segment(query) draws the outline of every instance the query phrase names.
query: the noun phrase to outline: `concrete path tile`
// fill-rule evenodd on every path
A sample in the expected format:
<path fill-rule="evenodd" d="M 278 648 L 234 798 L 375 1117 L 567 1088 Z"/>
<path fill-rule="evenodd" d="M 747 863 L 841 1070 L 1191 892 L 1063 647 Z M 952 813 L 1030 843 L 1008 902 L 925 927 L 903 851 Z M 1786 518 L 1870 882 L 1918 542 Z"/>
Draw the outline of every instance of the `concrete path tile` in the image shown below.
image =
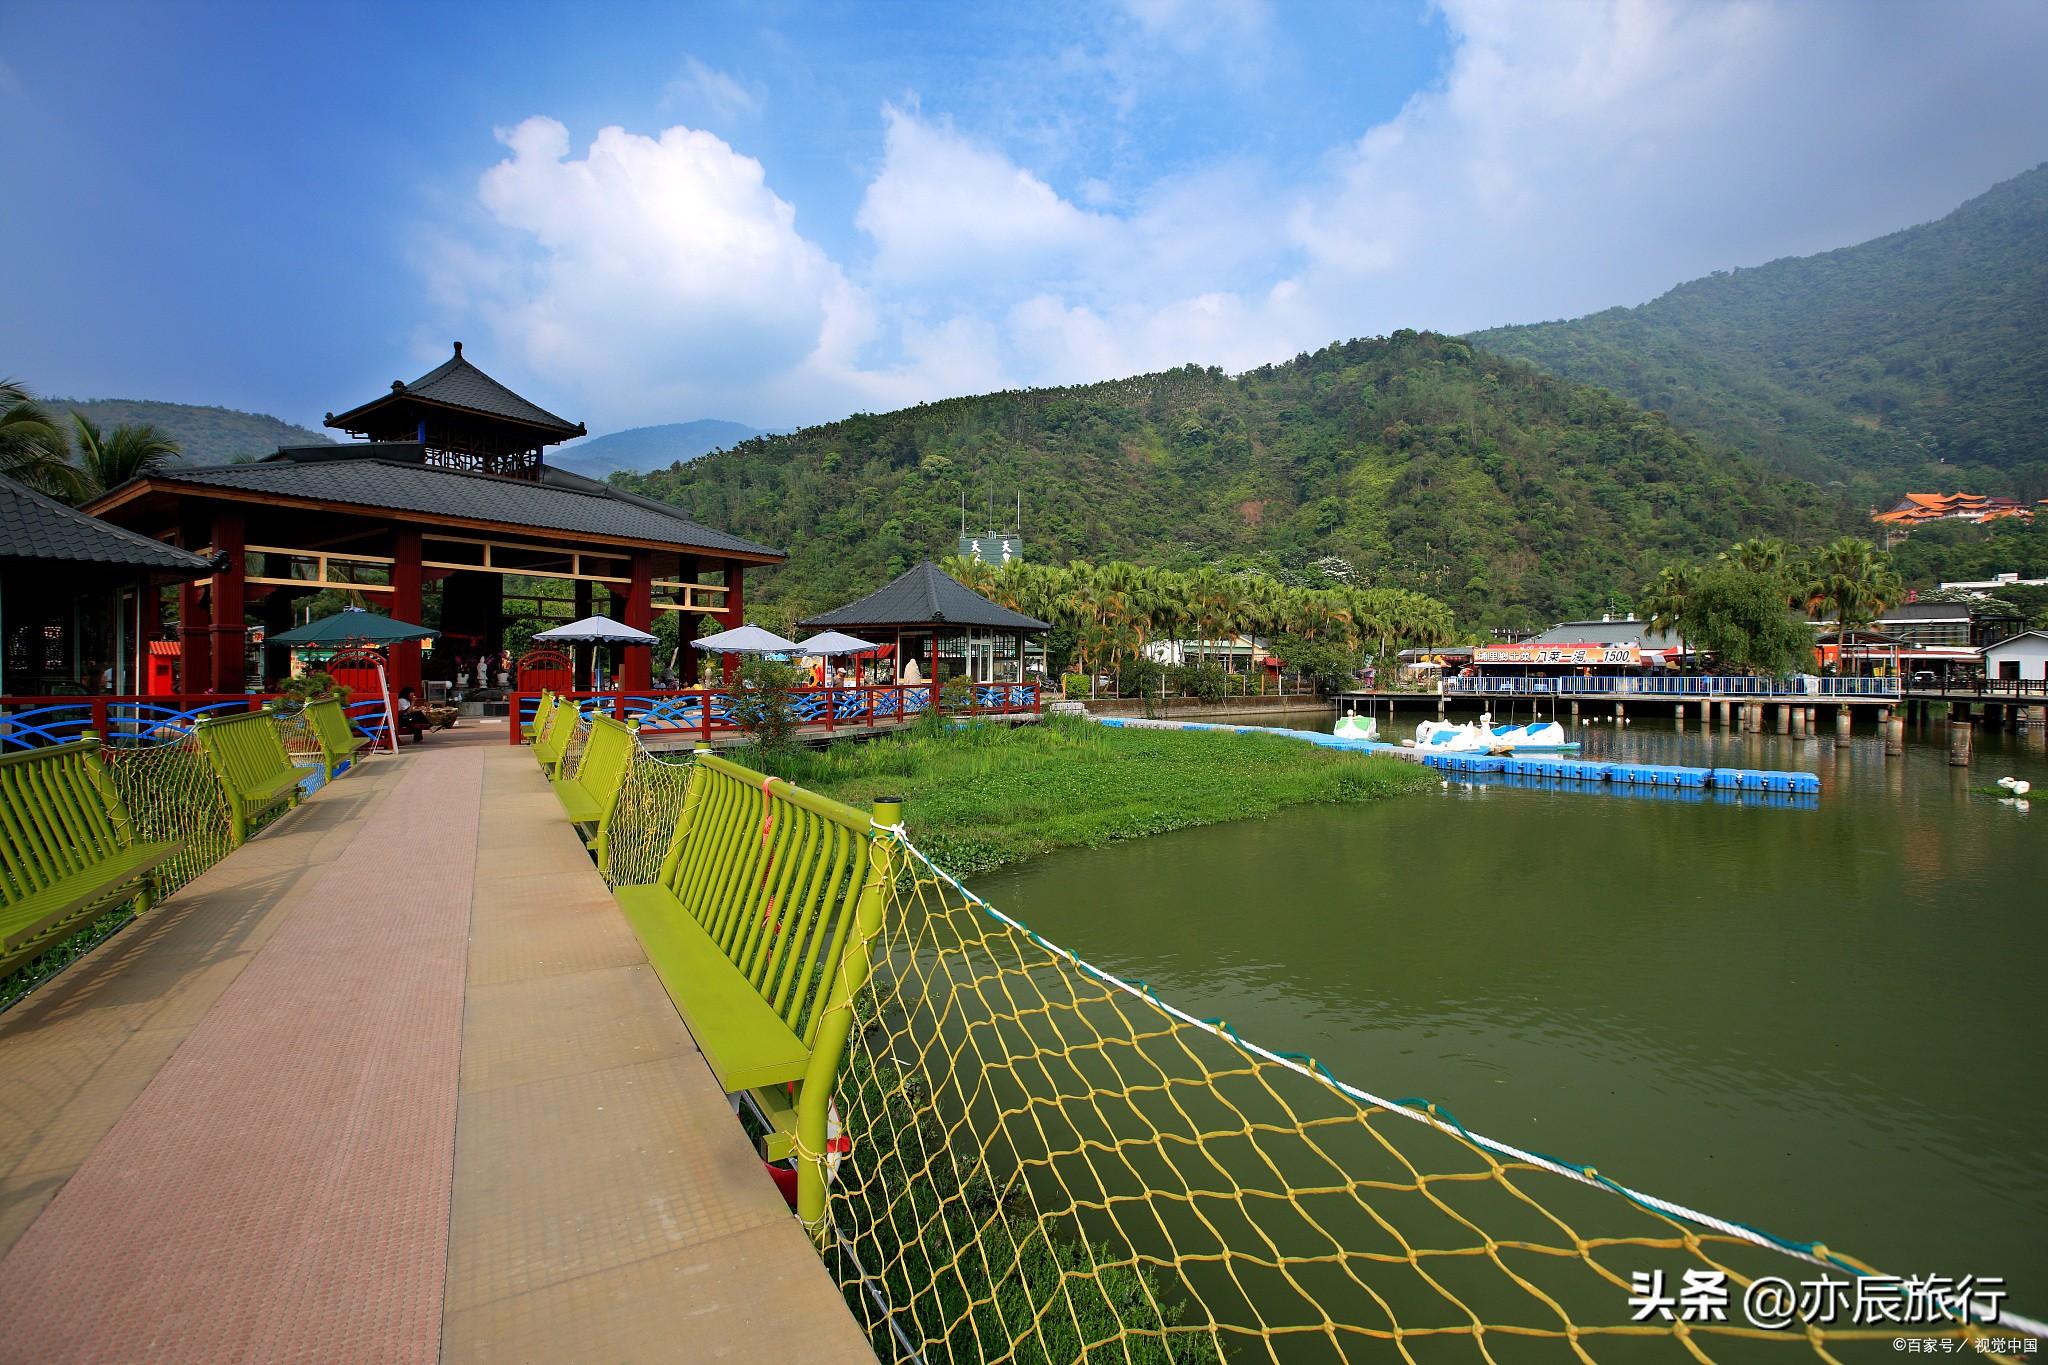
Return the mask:
<path fill-rule="evenodd" d="M 432 1360 L 438 1352 L 468 917 L 483 763 L 473 752 L 414 757 L 347 846 L 0 1263 L 0 1310 L 9 1354 L 35 1360 Z M 92 1312 L 75 1312 L 79 1286 L 92 1285 Z"/>

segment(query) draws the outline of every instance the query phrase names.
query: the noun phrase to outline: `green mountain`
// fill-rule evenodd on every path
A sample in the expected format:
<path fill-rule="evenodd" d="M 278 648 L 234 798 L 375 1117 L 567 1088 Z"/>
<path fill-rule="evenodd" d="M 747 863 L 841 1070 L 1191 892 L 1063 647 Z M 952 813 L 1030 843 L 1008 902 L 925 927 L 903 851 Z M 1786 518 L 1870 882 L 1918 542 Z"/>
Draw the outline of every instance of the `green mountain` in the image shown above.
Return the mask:
<path fill-rule="evenodd" d="M 269 455 L 281 446 L 326 443 L 330 437 L 267 415 L 248 413 L 226 408 L 144 400 L 110 399 L 85 400 L 49 398 L 42 405 L 55 416 L 75 409 L 105 429 L 124 424 L 152 423 L 181 444 L 183 461 L 194 464 L 226 463 L 241 455 Z"/>
<path fill-rule="evenodd" d="M 1301 578 L 1325 555 L 1346 559 L 1362 583 L 1413 588 L 1448 600 L 1468 623 L 1532 625 L 1625 604 L 1664 555 L 1707 553 L 1751 533 L 1811 538 L 1855 526 L 1858 515 L 1837 497 L 1715 448 L 1605 391 L 1565 381 L 1439 335 L 1401 331 L 1390 338 L 1347 342 L 1236 377 L 1195 367 L 1104 383 L 959 398 L 748 441 L 673 469 L 617 477 L 624 486 L 684 507 L 711 523 L 788 549 L 792 560 L 750 595 L 768 619 L 820 610 L 869 590 L 919 557 L 952 551 L 962 506 L 1009 505 L 1021 493 L 1026 556 L 1040 560 L 1125 558 L 1175 568 L 1210 562 Z"/>
<path fill-rule="evenodd" d="M 1841 250 L 1712 275 L 1681 286 L 1641 307 L 1612 309 L 1578 319 L 1488 330 L 1469 337 L 1480 346 L 1625 395 L 1687 427 L 1803 477 L 1847 482 L 1862 501 L 1889 500 L 1905 489 L 1955 489 L 2038 497 L 2048 491 L 2048 259 L 2048 165 L 2003 183 L 1939 220 Z"/>

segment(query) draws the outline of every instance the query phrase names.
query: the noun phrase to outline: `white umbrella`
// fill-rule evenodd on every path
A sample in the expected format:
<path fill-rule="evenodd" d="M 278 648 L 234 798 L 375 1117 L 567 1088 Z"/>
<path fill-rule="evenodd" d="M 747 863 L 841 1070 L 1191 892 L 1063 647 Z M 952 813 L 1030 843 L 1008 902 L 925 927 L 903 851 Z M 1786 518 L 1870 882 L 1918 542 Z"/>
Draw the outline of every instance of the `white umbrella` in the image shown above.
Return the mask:
<path fill-rule="evenodd" d="M 626 625 L 603 615 L 594 615 L 565 625 L 534 634 L 533 639 L 556 642 L 652 645 L 658 640 L 655 635 Z"/>
<path fill-rule="evenodd" d="M 848 654 L 868 653 L 883 647 L 836 631 L 827 631 L 806 639 L 795 647 L 806 655 L 825 657 Z"/>
<path fill-rule="evenodd" d="M 788 654 L 800 652 L 801 647 L 795 643 L 764 629 L 751 625 L 743 626 L 692 641 L 693 647 L 709 652 L 736 654 Z"/>

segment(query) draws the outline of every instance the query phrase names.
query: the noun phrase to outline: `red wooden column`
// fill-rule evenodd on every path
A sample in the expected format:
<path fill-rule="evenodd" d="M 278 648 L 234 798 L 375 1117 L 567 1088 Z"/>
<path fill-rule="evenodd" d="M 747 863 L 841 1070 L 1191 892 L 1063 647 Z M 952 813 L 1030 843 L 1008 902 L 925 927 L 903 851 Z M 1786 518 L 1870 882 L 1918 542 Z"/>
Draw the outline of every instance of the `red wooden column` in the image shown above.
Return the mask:
<path fill-rule="evenodd" d="M 422 539 L 419 530 L 402 528 L 394 531 L 392 552 L 394 560 L 391 570 L 391 615 L 396 620 L 415 625 L 421 624 L 423 607 Z M 402 689 L 409 687 L 423 700 L 421 645 L 417 642 L 404 642 L 390 646 L 390 683 L 394 699 Z"/>
<path fill-rule="evenodd" d="M 211 683 L 211 615 L 209 589 L 186 581 L 179 588 L 179 622 L 180 654 L 176 690 L 189 695 L 205 692 Z"/>
<path fill-rule="evenodd" d="M 744 603 L 744 567 L 738 560 L 724 560 L 723 565 L 725 582 L 728 590 L 725 596 L 725 609 L 720 615 L 722 629 L 731 630 L 745 624 Z M 738 655 L 726 654 L 723 658 L 723 672 L 725 685 L 729 687 L 735 683 L 739 669 Z"/>
<path fill-rule="evenodd" d="M 635 629 L 652 631 L 652 587 L 653 557 L 651 551 L 636 551 L 631 558 L 631 576 L 623 607 L 623 623 Z M 652 687 L 652 646 L 627 646 L 621 652 L 619 686 L 628 691 L 646 691 Z"/>
<path fill-rule="evenodd" d="M 215 553 L 227 555 L 226 565 L 215 572 L 212 583 L 210 691 L 220 695 L 241 694 L 245 689 L 247 671 L 246 652 L 247 635 L 244 588 L 246 568 L 245 525 L 241 512 L 224 510 L 214 513 L 212 542 Z"/>

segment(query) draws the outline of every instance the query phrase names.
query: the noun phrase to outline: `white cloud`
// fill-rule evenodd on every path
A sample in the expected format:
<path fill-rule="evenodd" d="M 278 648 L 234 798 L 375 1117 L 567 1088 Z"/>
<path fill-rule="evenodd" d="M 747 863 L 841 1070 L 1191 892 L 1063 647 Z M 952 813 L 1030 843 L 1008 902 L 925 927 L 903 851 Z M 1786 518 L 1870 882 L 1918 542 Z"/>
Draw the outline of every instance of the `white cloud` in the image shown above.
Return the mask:
<path fill-rule="evenodd" d="M 859 302 L 836 264 L 796 230 L 794 209 L 767 187 L 762 166 L 709 133 L 676 127 L 654 139 L 606 127 L 580 157 L 571 157 L 568 130 L 553 119 L 534 118 L 499 134 L 511 154 L 481 177 L 478 199 L 505 233 L 490 245 L 450 247 L 471 306 L 517 347 L 527 367 L 578 387 L 603 408 L 646 418 L 672 403 L 718 406 L 726 392 L 771 387 L 806 365 L 827 341 L 848 345 L 862 330 Z"/>
<path fill-rule="evenodd" d="M 1017 276 L 1063 265 L 1102 242 L 1110 222 L 1063 199 L 1042 181 L 994 150 L 976 144 L 944 124 L 926 121 L 891 104 L 883 108 L 884 156 L 882 170 L 866 191 L 855 221 L 876 243 L 875 271 L 884 278 L 930 284 L 966 276 Z"/>
<path fill-rule="evenodd" d="M 1818 0 L 1697 5 L 1684 0 L 1438 0 L 1452 51 L 1441 78 L 1378 127 L 1336 131 L 1311 173 L 1283 183 L 1266 164 L 1242 156 L 1122 189 L 1077 175 L 1070 195 L 1007 150 L 905 102 L 881 107 L 878 164 L 852 217 L 872 249 L 835 260 L 804 234 L 760 164 L 711 134 L 677 126 L 651 138 L 608 127 L 577 157 L 562 124 L 537 117 L 502 135 L 511 152 L 479 185 L 492 232 L 444 244 L 436 262 L 450 319 L 479 314 L 533 369 L 579 388 L 596 426 L 716 414 L 773 426 L 994 387 L 1105 378 L 1192 360 L 1240 369 L 1339 339 L 1411 326 L 1457 330 L 1636 302 L 1705 271 L 1844 244 L 1938 214 L 2041 155 L 2048 99 L 2032 72 L 2048 54 L 2048 8 L 1993 3 L 1936 12 Z M 1168 0 L 1132 0 L 1133 24 L 1160 42 L 1220 43 L 1268 28 L 1260 8 L 1183 10 Z"/>
<path fill-rule="evenodd" d="M 723 122 L 730 122 L 740 117 L 759 113 L 763 102 L 760 92 L 727 73 L 709 66 L 692 54 L 685 58 L 682 70 L 663 90 L 662 107 L 702 111 Z"/>

